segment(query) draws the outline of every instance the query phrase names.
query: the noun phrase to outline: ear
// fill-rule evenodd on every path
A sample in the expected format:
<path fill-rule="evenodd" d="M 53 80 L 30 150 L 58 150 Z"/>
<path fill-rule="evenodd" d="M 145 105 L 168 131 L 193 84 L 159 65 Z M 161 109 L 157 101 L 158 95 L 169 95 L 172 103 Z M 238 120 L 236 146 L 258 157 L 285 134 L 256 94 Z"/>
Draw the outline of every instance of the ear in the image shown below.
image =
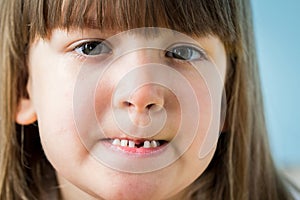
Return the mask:
<path fill-rule="evenodd" d="M 37 119 L 36 113 L 32 104 L 32 102 L 31 100 L 26 98 L 23 98 L 19 101 L 18 108 L 15 119 L 18 124 L 23 125 L 28 125 L 36 121 Z"/>

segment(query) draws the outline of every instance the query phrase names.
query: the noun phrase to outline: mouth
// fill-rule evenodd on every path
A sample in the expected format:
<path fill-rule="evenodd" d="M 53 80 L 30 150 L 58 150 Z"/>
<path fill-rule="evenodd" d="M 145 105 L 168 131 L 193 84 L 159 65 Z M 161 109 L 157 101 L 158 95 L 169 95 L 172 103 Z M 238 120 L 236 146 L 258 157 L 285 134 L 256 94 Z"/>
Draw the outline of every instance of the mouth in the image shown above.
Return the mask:
<path fill-rule="evenodd" d="M 145 155 L 152 154 L 160 152 L 166 147 L 169 142 L 166 140 L 156 140 L 138 139 L 140 140 L 125 138 L 109 138 L 105 139 L 100 140 L 108 147 L 116 151 L 121 152 L 126 154 L 141 155 Z"/>

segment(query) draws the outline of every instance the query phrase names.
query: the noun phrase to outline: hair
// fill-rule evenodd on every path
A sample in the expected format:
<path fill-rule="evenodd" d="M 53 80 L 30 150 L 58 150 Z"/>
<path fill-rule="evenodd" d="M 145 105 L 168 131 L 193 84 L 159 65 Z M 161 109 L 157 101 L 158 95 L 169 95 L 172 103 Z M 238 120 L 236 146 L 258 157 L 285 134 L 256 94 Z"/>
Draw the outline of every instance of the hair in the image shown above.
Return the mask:
<path fill-rule="evenodd" d="M 0 199 L 44 199 L 51 198 L 47 194 L 54 194 L 56 199 L 60 198 L 54 171 L 44 154 L 40 141 L 37 123 L 24 127 L 16 124 L 15 119 L 18 104 L 21 98 L 29 98 L 26 88 L 29 73 L 27 65 L 27 51 L 35 38 L 39 37 L 47 39 L 51 36 L 51 31 L 56 28 L 84 27 L 89 23 L 101 30 L 108 28 L 123 30 L 141 27 L 165 27 L 195 36 L 205 36 L 210 34 L 218 37 L 224 44 L 228 59 L 227 64 L 228 68 L 225 87 L 227 97 L 226 130 L 219 138 L 216 152 L 206 171 L 187 189 L 186 199 L 209 199 L 213 200 L 228 199 L 235 200 L 246 199 L 279 200 L 292 199 L 286 180 L 278 173 L 270 154 L 267 139 L 267 133 L 263 111 L 263 104 L 256 56 L 251 14 L 251 6 L 249 0 L 138 0 L 83 0 L 0 0 L 0 66 L 1 70 L 0 77 L 0 177 Z"/>

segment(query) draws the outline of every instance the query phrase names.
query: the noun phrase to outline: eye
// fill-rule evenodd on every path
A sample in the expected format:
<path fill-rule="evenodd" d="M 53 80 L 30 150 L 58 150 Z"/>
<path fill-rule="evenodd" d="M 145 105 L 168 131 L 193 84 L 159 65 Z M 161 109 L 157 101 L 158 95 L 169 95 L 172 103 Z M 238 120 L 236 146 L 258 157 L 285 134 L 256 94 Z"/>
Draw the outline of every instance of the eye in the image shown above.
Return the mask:
<path fill-rule="evenodd" d="M 165 53 L 166 57 L 174 58 L 176 59 L 189 61 L 206 59 L 206 55 L 204 52 L 204 51 L 192 46 L 183 45 L 181 46 L 177 46 L 170 49 Z"/>
<path fill-rule="evenodd" d="M 76 47 L 75 46 L 75 51 L 80 54 L 84 55 L 93 56 L 104 54 L 108 54 L 112 52 L 111 48 L 108 45 L 101 41 L 91 41 L 83 43 L 82 43 Z"/>

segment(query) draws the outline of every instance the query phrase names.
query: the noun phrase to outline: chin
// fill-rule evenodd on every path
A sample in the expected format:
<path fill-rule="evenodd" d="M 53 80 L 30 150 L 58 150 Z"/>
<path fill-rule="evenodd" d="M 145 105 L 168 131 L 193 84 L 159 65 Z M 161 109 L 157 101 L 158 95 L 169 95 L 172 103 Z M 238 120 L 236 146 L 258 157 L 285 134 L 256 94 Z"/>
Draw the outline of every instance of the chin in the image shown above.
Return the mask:
<path fill-rule="evenodd" d="M 153 175 L 129 174 L 118 174 L 108 180 L 106 185 L 106 189 L 102 190 L 101 194 L 96 195 L 103 198 L 98 199 L 113 200 L 157 200 L 166 198 L 164 195 L 167 189 L 171 188 L 164 188 L 164 186 L 169 184 L 164 184 L 164 179 L 158 178 L 155 179 Z"/>

